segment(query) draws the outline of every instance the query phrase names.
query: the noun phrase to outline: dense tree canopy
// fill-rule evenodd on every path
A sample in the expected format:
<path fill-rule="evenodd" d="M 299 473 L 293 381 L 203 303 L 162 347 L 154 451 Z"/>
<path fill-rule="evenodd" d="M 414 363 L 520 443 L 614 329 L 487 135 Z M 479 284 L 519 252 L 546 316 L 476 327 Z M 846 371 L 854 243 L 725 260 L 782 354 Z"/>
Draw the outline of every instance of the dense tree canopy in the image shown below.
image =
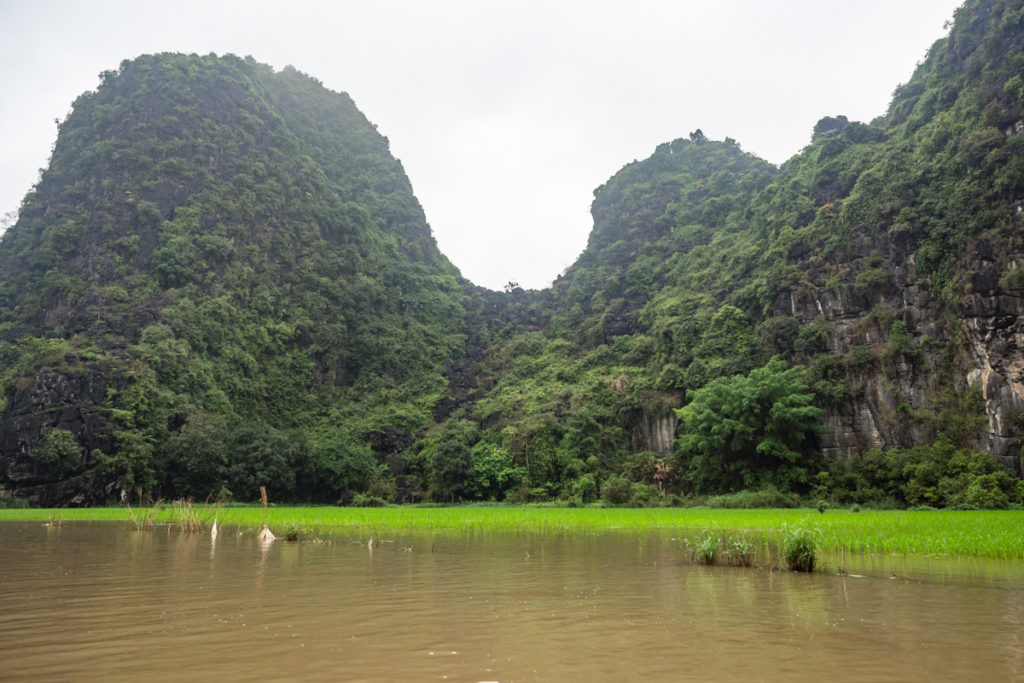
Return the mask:
<path fill-rule="evenodd" d="M 812 436 L 820 430 L 818 419 L 823 411 L 814 405 L 814 396 L 802 379 L 805 369 L 799 366 L 790 367 L 778 356 L 764 366 L 744 375 L 716 379 L 700 389 L 689 392 L 690 403 L 677 411 L 681 422 L 681 434 L 678 444 L 679 457 L 694 487 L 703 491 L 735 490 L 773 485 L 784 490 L 791 490 L 807 483 L 811 461 Z"/>

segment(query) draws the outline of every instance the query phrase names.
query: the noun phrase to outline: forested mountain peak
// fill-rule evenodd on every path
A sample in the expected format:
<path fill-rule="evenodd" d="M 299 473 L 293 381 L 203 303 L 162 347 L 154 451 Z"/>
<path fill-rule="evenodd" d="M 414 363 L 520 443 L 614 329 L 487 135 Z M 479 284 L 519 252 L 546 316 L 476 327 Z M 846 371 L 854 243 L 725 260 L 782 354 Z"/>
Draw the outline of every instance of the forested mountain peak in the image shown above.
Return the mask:
<path fill-rule="evenodd" d="M 444 387 L 443 363 L 461 350 L 462 293 L 457 271 L 439 252 L 399 162 L 390 155 L 387 142 L 343 94 L 334 93 L 291 68 L 277 72 L 248 58 L 162 54 L 142 56 L 102 75 L 99 89 L 81 96 L 60 128 L 51 163 L 23 204 L 17 224 L 5 234 L 0 251 L 0 294 L 7 397 L 3 450 L 9 479 L 41 488 L 74 474 L 144 488 L 159 484 L 190 488 L 207 475 L 180 473 L 176 442 L 202 430 L 208 456 L 193 454 L 225 487 L 269 471 L 282 491 L 294 491 L 303 468 L 323 488 L 330 455 L 314 466 L 313 447 L 300 443 L 296 462 L 288 462 L 295 443 L 280 430 L 325 430 L 318 449 L 341 440 L 341 430 L 359 431 L 351 446 L 365 483 L 374 469 L 365 438 L 371 426 L 333 414 L 347 406 L 365 418 L 377 409 L 406 414 L 409 429 L 425 426 Z M 33 455 L 51 433 L 64 439 L 74 465 L 34 466 Z M 242 456 L 238 439 L 270 443 L 256 455 Z M 37 401 L 55 401 L 62 409 L 39 414 Z M 82 381 L 96 389 L 87 398 L 80 395 Z"/>

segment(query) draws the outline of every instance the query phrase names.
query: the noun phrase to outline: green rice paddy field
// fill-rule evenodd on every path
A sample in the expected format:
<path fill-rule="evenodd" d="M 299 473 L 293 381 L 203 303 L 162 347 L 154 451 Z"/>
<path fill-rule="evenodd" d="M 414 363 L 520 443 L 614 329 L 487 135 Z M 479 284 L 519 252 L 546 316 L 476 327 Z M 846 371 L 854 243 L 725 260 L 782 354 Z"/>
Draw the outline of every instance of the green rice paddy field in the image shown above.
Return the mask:
<path fill-rule="evenodd" d="M 132 524 L 211 525 L 215 516 L 221 526 L 258 528 L 266 522 L 275 534 L 298 531 L 304 535 L 361 537 L 370 534 L 397 536 L 404 533 L 442 536 L 475 533 L 579 534 L 634 533 L 659 530 L 694 539 L 712 534 L 724 539 L 742 537 L 776 544 L 785 532 L 799 527 L 814 532 L 819 550 L 833 552 L 912 555 L 919 556 L 1024 559 L 1024 511 L 865 511 L 798 509 L 735 510 L 699 508 L 662 508 L 656 509 L 512 507 L 492 506 L 355 508 L 331 507 L 222 507 L 165 505 L 147 508 L 0 509 L 0 521 L 15 520 L 57 523 L 80 520 L 126 522 Z"/>

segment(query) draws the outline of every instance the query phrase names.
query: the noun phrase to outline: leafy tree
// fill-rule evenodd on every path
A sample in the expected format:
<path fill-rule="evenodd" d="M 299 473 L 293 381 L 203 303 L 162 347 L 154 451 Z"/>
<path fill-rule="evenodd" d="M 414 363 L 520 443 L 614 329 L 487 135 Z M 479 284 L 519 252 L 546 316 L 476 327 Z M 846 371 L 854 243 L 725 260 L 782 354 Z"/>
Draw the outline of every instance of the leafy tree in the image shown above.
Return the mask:
<path fill-rule="evenodd" d="M 65 429 L 55 429 L 48 432 L 40 439 L 32 450 L 31 455 L 39 472 L 50 478 L 55 479 L 79 469 L 83 463 L 83 450 L 73 433 Z"/>
<path fill-rule="evenodd" d="M 225 488 L 229 448 L 229 431 L 226 419 L 223 415 L 196 411 L 190 415 L 185 423 L 168 438 L 164 451 L 170 491 L 179 496 L 188 495 L 202 499 Z"/>
<path fill-rule="evenodd" d="M 326 485 L 334 492 L 335 496 L 365 491 L 376 472 L 376 464 L 369 446 L 357 442 L 348 435 L 331 439 L 315 447 L 313 457 L 316 473 L 315 480 L 322 485 Z"/>
<path fill-rule="evenodd" d="M 431 495 L 434 500 L 447 501 L 458 499 L 472 498 L 474 493 L 474 461 L 471 445 L 475 439 L 476 428 L 472 422 L 464 419 L 454 419 L 449 421 L 431 446 L 430 470 Z"/>
<path fill-rule="evenodd" d="M 524 485 L 527 480 L 526 468 L 516 466 L 508 450 L 502 446 L 480 441 L 473 449 L 472 480 L 475 497 L 484 500 L 502 500 L 512 491 Z"/>
<path fill-rule="evenodd" d="M 802 366 L 790 367 L 776 356 L 763 367 L 742 375 L 714 380 L 701 389 L 688 392 L 689 404 L 676 411 L 681 423 L 677 451 L 681 466 L 686 468 L 692 486 L 699 492 L 724 489 L 757 488 L 770 483 L 784 490 L 799 488 L 807 482 L 807 468 L 812 438 L 819 430 L 818 417 L 824 412 L 813 405 L 813 395 L 801 378 L 804 371 Z"/>
<path fill-rule="evenodd" d="M 254 500 L 258 497 L 260 486 L 266 486 L 271 496 L 277 499 L 288 499 L 294 494 L 295 473 L 288 463 L 297 446 L 287 435 L 262 423 L 245 422 L 235 427 L 231 432 L 229 456 L 226 475 L 228 488 L 239 500 Z"/>
<path fill-rule="evenodd" d="M 445 441 L 439 445 L 434 453 L 431 463 L 432 471 L 432 497 L 436 500 L 460 500 L 472 496 L 473 458 L 471 448 L 463 443 L 456 441 Z"/>

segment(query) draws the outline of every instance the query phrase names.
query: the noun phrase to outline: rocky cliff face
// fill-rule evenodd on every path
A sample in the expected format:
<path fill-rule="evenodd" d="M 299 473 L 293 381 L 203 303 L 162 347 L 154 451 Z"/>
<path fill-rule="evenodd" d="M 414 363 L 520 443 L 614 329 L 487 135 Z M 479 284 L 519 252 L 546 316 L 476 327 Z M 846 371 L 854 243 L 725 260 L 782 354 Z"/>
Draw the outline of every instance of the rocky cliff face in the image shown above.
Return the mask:
<path fill-rule="evenodd" d="M 1020 455 L 1020 417 L 1024 412 L 1024 291 L 1000 286 L 1002 270 L 987 244 L 982 242 L 975 257 L 976 272 L 971 281 L 971 290 L 965 295 L 960 309 L 966 340 L 966 348 L 974 364 L 965 377 L 970 384 L 979 383 L 984 400 L 988 425 L 987 450 L 1024 476 Z M 1024 265 L 1024 254 L 1014 254 L 1003 257 L 1014 271 Z"/>
<path fill-rule="evenodd" d="M 1024 298 L 1021 291 L 1006 287 L 1006 274 L 1024 263 L 1024 254 L 995 254 L 988 240 L 978 240 L 962 262 L 967 276 L 958 300 L 951 305 L 934 294 L 928 280 L 916 273 L 913 250 L 884 234 L 871 240 L 863 234 L 851 249 L 850 276 L 837 283 L 829 280 L 829 270 L 807 250 L 798 249 L 790 254 L 790 261 L 805 271 L 807 279 L 801 285 L 780 293 L 773 302 L 774 315 L 793 317 L 806 326 L 822 318 L 828 323 L 828 350 L 845 361 L 853 382 L 844 397 L 828 407 L 823 421 L 827 431 L 820 437 L 824 453 L 832 457 L 847 457 L 870 448 L 905 447 L 933 440 L 941 426 L 934 418 L 945 388 L 962 395 L 980 391 L 987 425 L 984 436 L 970 445 L 986 450 L 1016 473 L 1021 473 L 1019 417 L 1024 411 Z M 858 279 L 851 274 L 869 271 L 885 275 Z"/>
<path fill-rule="evenodd" d="M 103 406 L 109 391 L 125 389 L 129 383 L 126 377 L 109 365 L 97 364 L 74 370 L 42 369 L 30 384 L 17 390 L 10 398 L 0 426 L 0 490 L 10 490 L 37 506 L 59 506 L 103 503 L 118 494 L 115 483 L 97 477 L 98 457 L 114 452 L 115 444 L 109 413 Z M 45 459 L 40 456 L 40 448 L 45 437 L 57 432 L 70 434 L 75 444 L 55 457 Z"/>
<path fill-rule="evenodd" d="M 631 448 L 634 452 L 651 451 L 669 458 L 672 454 L 676 430 L 678 426 L 678 419 L 674 412 L 665 415 L 655 416 L 645 413 L 641 414 L 634 422 L 632 426 Z"/>

